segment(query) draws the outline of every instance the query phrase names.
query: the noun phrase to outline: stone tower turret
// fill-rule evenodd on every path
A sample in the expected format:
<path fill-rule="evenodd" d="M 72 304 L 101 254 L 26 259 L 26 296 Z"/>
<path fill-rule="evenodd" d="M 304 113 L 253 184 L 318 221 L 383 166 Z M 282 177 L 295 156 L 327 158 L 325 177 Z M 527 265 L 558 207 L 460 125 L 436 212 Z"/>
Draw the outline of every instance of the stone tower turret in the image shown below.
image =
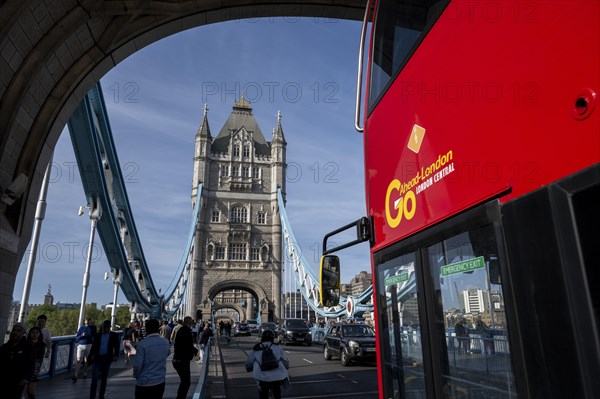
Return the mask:
<path fill-rule="evenodd" d="M 277 124 L 273 132 L 271 144 L 272 172 L 272 191 L 276 192 L 278 187 L 280 187 L 282 192 L 283 197 L 285 200 L 286 186 L 285 188 L 286 157 L 286 149 L 287 145 L 281 124 L 281 112 L 278 110 L 277 119 Z"/>
<path fill-rule="evenodd" d="M 196 201 L 197 191 L 199 183 L 205 182 L 208 178 L 209 163 L 207 161 L 207 154 L 210 154 L 211 150 L 212 137 L 211 134 L 207 116 L 208 110 L 207 104 L 205 102 L 204 109 L 204 113 L 202 121 L 195 137 L 194 168 L 192 186 L 192 209 L 194 206 Z"/>

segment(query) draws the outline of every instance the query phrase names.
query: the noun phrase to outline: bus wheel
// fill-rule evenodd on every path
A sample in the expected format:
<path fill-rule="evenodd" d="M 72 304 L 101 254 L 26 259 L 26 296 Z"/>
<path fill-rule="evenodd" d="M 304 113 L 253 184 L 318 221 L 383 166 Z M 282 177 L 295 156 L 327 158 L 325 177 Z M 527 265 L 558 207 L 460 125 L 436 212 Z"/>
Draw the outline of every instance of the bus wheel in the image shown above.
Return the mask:
<path fill-rule="evenodd" d="M 325 359 L 327 360 L 331 360 L 332 356 L 331 351 L 330 351 L 328 346 L 327 343 L 324 347 L 323 354 Z"/>
<path fill-rule="evenodd" d="M 346 350 L 342 348 L 340 352 L 341 363 L 343 367 L 349 366 L 350 362 L 349 356 Z"/>

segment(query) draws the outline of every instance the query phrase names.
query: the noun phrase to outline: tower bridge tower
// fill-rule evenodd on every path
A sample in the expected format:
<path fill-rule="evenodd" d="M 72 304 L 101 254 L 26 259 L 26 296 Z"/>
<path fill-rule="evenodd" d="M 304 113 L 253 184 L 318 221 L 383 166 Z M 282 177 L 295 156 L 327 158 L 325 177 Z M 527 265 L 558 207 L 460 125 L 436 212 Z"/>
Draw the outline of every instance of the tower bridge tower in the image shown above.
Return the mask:
<path fill-rule="evenodd" d="M 208 110 L 205 104 L 203 118 L 195 138 L 194 169 L 192 187 L 192 208 L 199 199 L 201 206 L 186 306 L 187 311 L 197 318 L 208 319 L 213 311 L 224 308 L 237 310 L 242 320 L 260 317 L 262 321 L 277 320 L 280 309 L 282 266 L 281 229 L 276 189 L 280 188 L 285 199 L 286 145 L 279 112 L 270 143 L 266 140 L 253 115 L 251 105 L 243 96 L 233 106 L 232 112 L 216 137 L 212 136 L 208 120 Z M 203 188 L 200 199 L 198 190 L 199 183 Z"/>

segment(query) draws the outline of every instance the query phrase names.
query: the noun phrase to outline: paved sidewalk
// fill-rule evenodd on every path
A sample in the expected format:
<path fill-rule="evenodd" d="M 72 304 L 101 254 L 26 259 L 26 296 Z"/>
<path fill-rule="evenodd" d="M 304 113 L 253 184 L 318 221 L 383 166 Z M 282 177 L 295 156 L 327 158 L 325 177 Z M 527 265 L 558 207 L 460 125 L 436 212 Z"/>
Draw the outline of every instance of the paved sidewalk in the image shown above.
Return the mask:
<path fill-rule="evenodd" d="M 209 370 L 207 390 L 204 399 L 245 399 L 257 397 L 257 387 L 251 373 L 246 372 L 245 367 L 246 354 L 234 339 L 228 344 L 224 337 L 220 337 L 215 336 L 211 361 L 209 366 Z"/>
<path fill-rule="evenodd" d="M 91 377 L 84 379 L 80 377 L 75 384 L 71 379 L 71 373 L 64 373 L 39 381 L 36 392 L 38 397 L 43 398 L 72 399 L 81 399 L 89 397 L 90 391 Z M 106 399 L 130 399 L 134 397 L 135 387 L 136 380 L 132 376 L 132 361 L 126 367 L 122 356 L 118 361 L 113 363 L 110 370 L 106 393 Z M 171 355 L 167 361 L 167 372 L 164 399 L 175 398 L 180 380 L 171 363 Z M 193 398 L 201 371 L 201 364 L 195 361 L 191 361 L 191 377 L 192 383 L 188 393 L 188 398 Z"/>

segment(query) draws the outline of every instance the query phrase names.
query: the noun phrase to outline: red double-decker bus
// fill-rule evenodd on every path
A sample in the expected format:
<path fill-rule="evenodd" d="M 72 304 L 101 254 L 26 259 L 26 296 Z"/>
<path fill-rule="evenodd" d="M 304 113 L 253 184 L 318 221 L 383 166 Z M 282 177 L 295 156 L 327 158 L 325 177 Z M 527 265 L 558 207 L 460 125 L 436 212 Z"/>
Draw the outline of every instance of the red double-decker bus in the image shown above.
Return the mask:
<path fill-rule="evenodd" d="M 380 398 L 600 398 L 600 252 L 600 151 L 600 1 L 466 1 L 380 0 L 369 4 L 365 24 L 371 21 L 371 32 L 365 45 L 368 61 L 364 123 L 365 182 L 372 257 L 374 319 L 377 335 Z"/>

